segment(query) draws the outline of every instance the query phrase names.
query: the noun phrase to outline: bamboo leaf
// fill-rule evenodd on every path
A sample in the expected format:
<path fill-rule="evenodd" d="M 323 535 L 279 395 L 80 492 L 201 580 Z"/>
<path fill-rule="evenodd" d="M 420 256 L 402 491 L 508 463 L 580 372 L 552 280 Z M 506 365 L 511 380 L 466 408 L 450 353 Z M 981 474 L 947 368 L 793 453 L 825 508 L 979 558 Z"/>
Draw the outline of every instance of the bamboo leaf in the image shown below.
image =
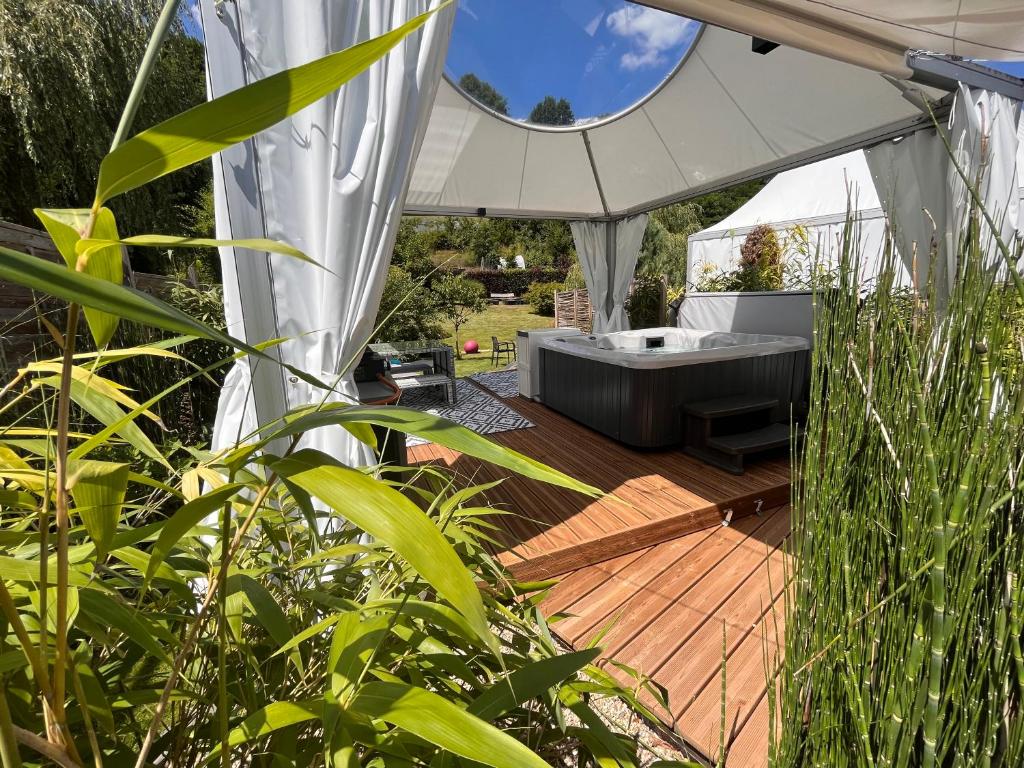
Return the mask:
<path fill-rule="evenodd" d="M 171 551 L 185 535 L 204 519 L 219 509 L 244 486 L 239 483 L 230 483 L 221 486 L 183 505 L 165 522 L 158 538 L 151 550 L 145 574 L 145 582 L 151 581 Z"/>
<path fill-rule="evenodd" d="M 113 284 L 121 284 L 123 279 L 122 249 L 116 244 L 119 238 L 113 213 L 105 207 L 98 210 L 92 226 L 92 235 L 105 241 L 107 245 L 96 248 L 87 259 L 80 259 L 76 249 L 82 233 L 88 225 L 91 212 L 85 209 L 36 209 L 35 213 L 50 235 L 70 270 L 83 272 Z M 102 347 L 109 341 L 117 327 L 118 315 L 87 307 L 84 311 L 89 328 L 97 346 Z"/>
<path fill-rule="evenodd" d="M 0 555 L 0 580 L 38 584 L 40 575 L 40 566 L 39 561 Z M 89 577 L 83 573 L 80 568 L 72 567 L 69 571 L 69 584 L 76 587 L 85 586 L 89 583 Z M 56 583 L 56 558 L 51 555 L 48 582 L 52 585 Z"/>
<path fill-rule="evenodd" d="M 88 642 L 83 641 L 75 652 L 75 671 L 79 678 L 89 712 L 94 719 L 112 736 L 116 736 L 116 727 L 111 708 L 102 684 L 93 671 L 90 663 L 91 649 Z"/>
<path fill-rule="evenodd" d="M 75 503 L 75 510 L 81 517 L 86 529 L 96 545 L 96 558 L 98 563 L 102 561 L 112 544 L 123 506 L 129 478 L 129 464 L 87 460 L 70 463 L 68 485 Z"/>
<path fill-rule="evenodd" d="M 427 690 L 398 682 L 370 682 L 361 687 L 347 708 L 360 714 L 382 720 L 405 730 L 441 748 L 465 758 L 498 768 L 549 768 L 544 761 L 522 743 L 436 694 Z"/>
<path fill-rule="evenodd" d="M 541 659 L 517 670 L 504 679 L 499 681 L 474 700 L 468 707 L 469 712 L 485 720 L 491 721 L 517 706 L 539 695 L 573 675 L 596 658 L 600 652 L 599 648 L 587 650 Z"/>
<path fill-rule="evenodd" d="M 113 246 L 129 246 L 159 248 L 213 248 L 231 246 L 259 252 L 275 253 L 292 257 L 316 266 L 321 266 L 318 262 L 308 256 L 302 251 L 286 243 L 266 238 L 232 239 L 198 238 L 152 234 L 127 237 L 119 240 L 109 240 L 96 238 L 80 239 L 76 245 L 76 252 L 82 256 L 89 256 L 99 250 Z"/>
<path fill-rule="evenodd" d="M 427 21 L 437 8 L 415 18 L 393 31 L 314 61 L 276 74 L 193 108 L 135 136 L 119 146 L 102 160 L 97 188 L 97 199 L 99 203 L 211 156 L 224 149 L 245 140 L 322 98 L 365 70 L 409 34 Z"/>
<path fill-rule="evenodd" d="M 267 589 L 247 575 L 240 574 L 235 577 L 239 588 L 244 593 L 255 613 L 257 619 L 276 643 L 282 645 L 288 642 L 292 637 L 292 633 L 287 617 L 275 599 Z"/>
<path fill-rule="evenodd" d="M 364 474 L 343 465 L 322 453 L 308 449 L 299 451 L 286 458 L 271 462 L 273 470 L 311 495 L 323 501 L 360 528 L 390 546 L 402 557 L 446 600 L 458 609 L 470 623 L 476 633 L 490 649 L 497 651 L 497 641 L 488 625 L 481 595 L 472 577 L 452 547 L 429 517 L 404 495 Z"/>
<path fill-rule="evenodd" d="M 114 401 L 96 389 L 76 380 L 72 380 L 70 392 L 73 401 L 104 425 L 108 425 L 121 422 L 124 412 Z M 125 422 L 117 429 L 116 433 L 138 451 L 168 467 L 171 465 L 135 422 L 130 420 Z"/>
<path fill-rule="evenodd" d="M 151 627 L 139 619 L 135 611 L 124 606 L 108 595 L 95 589 L 83 589 L 78 591 L 81 609 L 89 618 L 103 626 L 115 628 L 123 633 L 127 639 L 163 661 L 170 661 L 164 648 L 156 638 Z"/>
<path fill-rule="evenodd" d="M 279 729 L 322 718 L 324 707 L 324 700 L 309 700 L 294 702 L 274 702 L 258 710 L 248 717 L 238 726 L 230 731 L 228 738 L 228 745 L 233 747 L 261 738 Z M 221 750 L 219 744 L 202 763 L 209 762 L 220 754 Z"/>
<path fill-rule="evenodd" d="M 600 489 L 583 483 L 534 459 L 495 443 L 483 436 L 451 421 L 428 413 L 392 406 L 353 406 L 342 403 L 328 403 L 316 410 L 307 409 L 287 415 L 272 437 L 277 438 L 303 433 L 322 426 L 352 423 L 365 423 L 385 427 L 426 439 L 443 446 L 508 469 L 529 478 L 570 489 L 591 496 L 603 495 Z M 228 461 L 244 463 L 262 442 L 244 446 Z"/>

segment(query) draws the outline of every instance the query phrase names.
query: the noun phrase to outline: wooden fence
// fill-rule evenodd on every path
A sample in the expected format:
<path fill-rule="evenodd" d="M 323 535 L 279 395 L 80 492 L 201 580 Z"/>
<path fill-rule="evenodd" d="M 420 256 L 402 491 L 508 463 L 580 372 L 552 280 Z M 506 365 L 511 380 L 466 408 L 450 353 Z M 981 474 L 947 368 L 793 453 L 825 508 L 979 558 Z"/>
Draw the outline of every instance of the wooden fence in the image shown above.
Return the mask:
<path fill-rule="evenodd" d="M 562 328 L 577 328 L 586 333 L 591 333 L 593 325 L 593 310 L 590 303 L 588 291 L 583 289 L 568 291 L 558 291 L 554 292 L 555 314 L 555 327 Z M 660 327 L 667 324 L 667 278 L 662 276 L 660 283 L 660 295 L 655 326 Z M 629 292 L 631 295 L 637 283 L 631 283 Z"/>
<path fill-rule="evenodd" d="M 57 354 L 57 347 L 43 319 L 62 329 L 64 325 L 64 303 L 40 294 L 16 284 L 0 280 L 0 373 L 16 368 L 40 354 Z M 60 264 L 64 261 L 46 232 L 0 220 L 0 245 Z M 125 254 L 124 261 L 126 283 L 150 294 L 162 295 L 176 280 L 165 276 L 133 271 Z M 194 270 L 190 270 L 190 282 L 195 283 Z"/>
<path fill-rule="evenodd" d="M 590 333 L 592 329 L 593 314 L 587 289 L 568 291 L 558 291 L 554 292 L 555 314 L 555 327 L 577 328 L 586 333 Z"/>

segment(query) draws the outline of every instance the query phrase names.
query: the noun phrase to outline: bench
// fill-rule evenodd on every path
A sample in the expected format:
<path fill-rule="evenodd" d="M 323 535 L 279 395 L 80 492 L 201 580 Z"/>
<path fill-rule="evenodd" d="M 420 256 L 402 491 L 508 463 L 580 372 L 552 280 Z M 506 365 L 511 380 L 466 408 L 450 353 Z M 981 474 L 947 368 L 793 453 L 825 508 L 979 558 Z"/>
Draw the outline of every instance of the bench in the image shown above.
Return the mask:
<path fill-rule="evenodd" d="M 735 474 L 743 474 L 745 456 L 786 447 L 792 439 L 789 425 L 773 421 L 773 414 L 780 404 L 777 398 L 760 395 L 739 395 L 685 404 L 683 408 L 686 427 L 684 451 L 708 463 Z"/>
<path fill-rule="evenodd" d="M 522 299 L 513 293 L 491 293 L 488 298 L 488 302 L 494 304 L 500 304 L 504 305 L 509 304 L 517 304 L 522 303 Z"/>

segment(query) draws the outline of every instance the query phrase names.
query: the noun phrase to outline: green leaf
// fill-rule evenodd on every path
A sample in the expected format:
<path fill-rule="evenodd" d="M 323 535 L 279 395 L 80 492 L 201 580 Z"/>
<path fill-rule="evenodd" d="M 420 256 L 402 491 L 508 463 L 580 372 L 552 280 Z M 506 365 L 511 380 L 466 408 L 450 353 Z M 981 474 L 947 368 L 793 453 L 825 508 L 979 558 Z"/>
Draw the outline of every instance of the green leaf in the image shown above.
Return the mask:
<path fill-rule="evenodd" d="M 0 555 L 0 578 L 6 581 L 21 582 L 40 584 L 40 564 L 38 560 L 31 560 Z M 69 584 L 74 587 L 85 586 L 89 583 L 89 578 L 78 568 L 70 568 L 69 573 Z M 56 584 L 56 557 L 52 555 L 49 559 L 48 576 L 48 582 L 51 586 Z"/>
<path fill-rule="evenodd" d="M 276 600 L 266 588 L 247 575 L 239 574 L 235 578 L 241 591 L 245 594 L 255 613 L 257 619 L 276 643 L 282 645 L 288 642 L 293 636 L 287 617 Z"/>
<path fill-rule="evenodd" d="M 504 679 L 499 681 L 470 703 L 468 711 L 482 719 L 490 721 L 531 699 L 536 697 L 573 675 L 596 658 L 600 652 L 599 648 L 582 651 L 541 659 L 517 670 Z"/>
<path fill-rule="evenodd" d="M 301 723 L 323 718 L 324 702 L 320 699 L 295 702 L 274 702 L 260 709 L 248 717 L 228 734 L 228 744 L 233 747 L 261 738 L 277 730 Z M 207 763 L 220 754 L 219 744 L 203 762 Z"/>
<path fill-rule="evenodd" d="M 80 271 L 110 283 L 120 285 L 123 280 L 122 250 L 117 243 L 119 238 L 113 213 L 108 208 L 100 208 L 93 223 L 92 236 L 108 242 L 105 246 L 99 247 L 85 259 L 79 259 L 77 248 L 82 233 L 88 225 L 91 212 L 85 209 L 35 209 L 36 216 L 41 221 L 65 260 L 70 271 Z M 107 344 L 117 327 L 118 315 L 87 307 L 84 311 L 89 328 L 98 348 Z"/>
<path fill-rule="evenodd" d="M 150 552 L 150 557 L 145 574 L 145 581 L 150 581 L 175 545 L 191 530 L 205 518 L 222 507 L 243 485 L 239 483 L 227 483 L 183 505 L 165 522 L 158 538 Z"/>
<path fill-rule="evenodd" d="M 313 265 L 321 266 L 302 251 L 286 243 L 266 238 L 228 239 L 195 238 L 165 235 L 150 234 L 127 237 L 119 240 L 108 240 L 96 238 L 78 240 L 75 251 L 80 255 L 90 256 L 98 250 L 112 246 L 128 246 L 162 248 L 195 248 L 199 247 L 214 248 L 226 246 L 232 246 L 259 252 L 269 252 L 290 256 Z"/>
<path fill-rule="evenodd" d="M 146 130 L 120 145 L 102 160 L 97 188 L 97 199 L 100 203 L 177 170 L 210 157 L 224 149 L 245 140 L 324 97 L 365 70 L 409 34 L 427 21 L 434 9 L 385 34 L 306 64 L 279 73 L 200 105 Z"/>
<path fill-rule="evenodd" d="M 616 734 L 610 730 L 605 723 L 575 691 L 563 687 L 559 697 L 579 719 L 584 726 L 583 733 L 591 749 L 598 758 L 601 765 L 615 765 L 621 768 L 636 768 L 635 762 Z"/>
<path fill-rule="evenodd" d="M 294 649 L 303 642 L 315 636 L 320 638 L 324 632 L 343 618 L 344 614 L 335 614 L 324 619 L 314 625 L 303 630 L 287 641 L 276 651 L 271 656 L 276 656 Z"/>
<path fill-rule="evenodd" d="M 139 619 L 135 611 L 124 606 L 108 595 L 95 589 L 81 589 L 79 593 L 79 600 L 82 612 L 101 625 L 117 629 L 123 633 L 126 638 L 159 659 L 170 661 L 164 648 L 156 638 L 151 627 Z"/>
<path fill-rule="evenodd" d="M 544 761 L 522 743 L 436 694 L 424 689 L 397 682 L 371 682 L 361 687 L 347 708 L 352 711 L 387 722 L 457 755 L 497 768 L 549 768 Z"/>
<path fill-rule="evenodd" d="M 173 306 L 133 289 L 115 285 L 87 274 L 70 270 L 42 259 L 0 246 L 0 278 L 61 299 L 114 314 L 122 318 L 175 333 L 190 335 L 218 342 L 283 367 L 295 376 L 317 388 L 331 390 L 330 386 L 297 367 L 284 364 L 262 351 L 262 347 L 280 342 L 276 340 L 268 340 L 257 345 L 248 344 L 197 320 Z"/>
<path fill-rule="evenodd" d="M 75 403 L 104 425 L 108 425 L 121 422 L 125 413 L 116 402 L 96 388 L 77 380 L 72 380 L 70 390 L 71 396 Z M 170 465 L 162 454 L 134 421 L 128 420 L 115 433 L 143 454 L 170 468 Z M 49 383 L 58 384 L 57 380 L 51 379 Z"/>
<path fill-rule="evenodd" d="M 75 669 L 78 675 L 90 715 L 112 736 L 116 736 L 117 732 L 112 711 L 102 684 L 93 671 L 90 664 L 91 658 L 91 648 L 88 642 L 83 641 L 74 653 Z"/>
<path fill-rule="evenodd" d="M 486 437 L 455 423 L 432 414 L 394 406 L 353 406 L 342 403 L 328 403 L 316 410 L 306 409 L 287 415 L 278 429 L 274 431 L 273 439 L 306 432 L 315 428 L 334 424 L 341 425 L 352 422 L 373 424 L 420 437 L 443 446 L 508 469 L 526 477 L 569 489 L 595 497 L 604 494 L 600 489 L 583 483 L 534 459 L 490 441 Z M 250 452 L 256 449 L 250 443 L 242 451 Z"/>
<path fill-rule="evenodd" d="M 383 483 L 337 462 L 323 453 L 307 449 L 270 463 L 273 470 L 311 495 L 323 501 L 360 528 L 388 545 L 411 565 L 441 596 L 460 611 L 487 646 L 497 652 L 497 641 L 488 625 L 482 598 L 473 578 L 452 547 L 431 519 L 404 495 Z"/>
<path fill-rule="evenodd" d="M 73 462 L 69 466 L 68 486 L 75 504 L 75 510 L 81 517 L 86 529 L 96 545 L 96 560 L 101 562 L 111 546 L 115 535 L 123 506 L 129 478 L 129 464 L 86 460 Z"/>

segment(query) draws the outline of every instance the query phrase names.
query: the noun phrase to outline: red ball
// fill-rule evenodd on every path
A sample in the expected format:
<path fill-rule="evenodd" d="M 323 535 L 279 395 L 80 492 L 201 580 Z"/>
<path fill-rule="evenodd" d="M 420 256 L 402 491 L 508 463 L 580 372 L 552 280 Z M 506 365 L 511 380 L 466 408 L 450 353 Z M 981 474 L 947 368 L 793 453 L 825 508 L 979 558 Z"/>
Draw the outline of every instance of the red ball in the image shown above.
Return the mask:
<path fill-rule="evenodd" d="M 468 354 L 476 354 L 479 350 L 479 346 L 478 341 L 470 339 L 465 342 L 463 346 L 464 351 Z"/>

